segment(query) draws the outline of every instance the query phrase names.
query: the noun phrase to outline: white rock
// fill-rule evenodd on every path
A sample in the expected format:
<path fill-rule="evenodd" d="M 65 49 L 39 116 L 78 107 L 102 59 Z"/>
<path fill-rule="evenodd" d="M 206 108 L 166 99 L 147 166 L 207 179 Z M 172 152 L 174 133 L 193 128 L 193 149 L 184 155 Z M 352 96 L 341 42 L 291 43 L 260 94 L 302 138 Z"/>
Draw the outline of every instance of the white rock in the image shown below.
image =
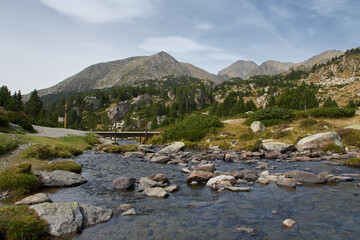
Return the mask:
<path fill-rule="evenodd" d="M 283 221 L 283 223 L 284 227 L 288 228 L 292 228 L 296 223 L 294 220 L 290 219 L 287 219 Z"/>
<path fill-rule="evenodd" d="M 250 126 L 251 130 L 255 133 L 260 133 L 265 132 L 265 128 L 266 129 L 263 123 L 259 121 L 254 121 Z"/>

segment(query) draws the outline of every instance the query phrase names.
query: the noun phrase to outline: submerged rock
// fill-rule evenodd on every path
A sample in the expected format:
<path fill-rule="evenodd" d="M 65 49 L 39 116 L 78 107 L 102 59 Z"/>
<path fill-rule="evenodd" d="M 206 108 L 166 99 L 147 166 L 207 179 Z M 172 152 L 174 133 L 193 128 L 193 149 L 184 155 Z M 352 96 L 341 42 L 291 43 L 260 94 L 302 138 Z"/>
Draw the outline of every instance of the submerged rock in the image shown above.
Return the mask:
<path fill-rule="evenodd" d="M 296 170 L 292 170 L 284 173 L 285 177 L 294 178 L 297 182 L 304 183 L 312 184 L 321 183 L 325 183 L 326 181 L 327 180 L 323 177 L 321 177 L 313 173 Z"/>
<path fill-rule="evenodd" d="M 279 177 L 276 182 L 277 185 L 283 187 L 295 188 L 296 186 L 296 180 L 292 178 Z"/>
<path fill-rule="evenodd" d="M 40 181 L 40 185 L 48 187 L 64 187 L 82 184 L 82 183 L 86 183 L 87 181 L 81 174 L 77 174 L 72 172 L 60 170 L 56 170 L 51 172 L 39 171 L 35 173 L 39 180 Z"/>
<path fill-rule="evenodd" d="M 90 206 L 86 204 L 79 204 L 81 213 L 82 213 L 83 219 L 82 228 L 97 224 L 99 223 L 108 221 L 111 218 L 112 214 L 112 210 L 106 209 L 100 207 Z"/>
<path fill-rule="evenodd" d="M 164 198 L 168 196 L 168 195 L 167 191 L 160 187 L 155 187 L 153 188 L 148 188 L 144 190 L 144 194 L 151 197 L 157 197 Z"/>
<path fill-rule="evenodd" d="M 192 172 L 191 172 L 187 179 L 187 182 L 190 183 L 194 181 L 199 182 L 205 182 L 207 181 L 214 176 L 214 174 L 210 172 L 202 171 L 194 171 Z"/>
<path fill-rule="evenodd" d="M 134 208 L 132 208 L 128 210 L 123 213 L 122 212 L 122 216 L 129 216 L 136 215 L 136 212 Z"/>
<path fill-rule="evenodd" d="M 200 164 L 202 165 L 198 165 L 196 168 L 195 166 L 195 170 L 206 171 L 211 172 L 215 172 L 216 168 L 215 169 L 215 164 Z"/>
<path fill-rule="evenodd" d="M 245 226 L 238 228 L 235 230 L 238 232 L 249 234 L 252 235 L 255 235 L 255 230 L 254 228 L 244 227 Z"/>
<path fill-rule="evenodd" d="M 287 219 L 283 221 L 283 226 L 287 228 L 291 228 L 297 223 L 293 220 L 291 219 Z"/>
<path fill-rule="evenodd" d="M 48 195 L 43 193 L 39 193 L 25 198 L 21 200 L 16 202 L 15 205 L 32 205 L 46 202 L 50 202 L 51 204 L 52 200 L 48 197 Z"/>

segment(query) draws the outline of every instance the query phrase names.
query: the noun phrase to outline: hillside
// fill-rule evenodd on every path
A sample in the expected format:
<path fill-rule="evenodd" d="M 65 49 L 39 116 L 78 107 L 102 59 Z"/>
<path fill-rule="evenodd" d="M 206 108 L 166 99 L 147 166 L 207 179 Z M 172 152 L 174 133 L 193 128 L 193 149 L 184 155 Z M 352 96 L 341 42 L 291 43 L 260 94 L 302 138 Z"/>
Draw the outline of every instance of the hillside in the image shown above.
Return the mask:
<path fill-rule="evenodd" d="M 42 96 L 62 92 L 78 92 L 87 91 L 93 89 L 102 89 L 117 86 L 131 84 L 136 81 L 154 79 L 160 79 L 166 76 L 186 76 L 209 80 L 210 80 L 216 83 L 221 83 L 221 78 L 209 73 L 202 69 L 187 63 L 181 63 L 165 52 L 160 52 L 151 56 L 133 57 L 121 60 L 114 61 L 96 64 L 88 67 L 82 71 L 66 79 L 55 86 L 45 89 L 39 90 L 39 95 Z"/>
<path fill-rule="evenodd" d="M 334 50 L 330 50 L 312 57 L 305 61 L 297 63 L 286 62 L 282 62 L 271 60 L 264 62 L 260 65 L 258 65 L 251 61 L 245 61 L 241 60 L 236 62 L 225 68 L 218 73 L 218 76 L 226 76 L 230 78 L 234 78 L 239 77 L 243 79 L 248 79 L 253 76 L 258 75 L 275 75 L 281 73 L 287 72 L 293 68 L 294 69 L 300 68 L 302 69 L 311 67 L 310 68 L 316 64 L 320 64 L 325 63 L 332 58 L 343 54 L 345 52 Z"/>

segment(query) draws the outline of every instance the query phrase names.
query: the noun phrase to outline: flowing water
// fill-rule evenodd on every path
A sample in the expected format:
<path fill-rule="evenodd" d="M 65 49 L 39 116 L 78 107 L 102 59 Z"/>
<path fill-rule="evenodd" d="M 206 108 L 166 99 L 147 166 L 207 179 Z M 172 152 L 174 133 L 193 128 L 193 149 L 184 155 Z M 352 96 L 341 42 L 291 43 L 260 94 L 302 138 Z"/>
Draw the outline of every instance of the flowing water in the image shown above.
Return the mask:
<path fill-rule="evenodd" d="M 299 186 L 295 189 L 279 188 L 274 182 L 266 186 L 253 185 L 251 192 L 216 192 L 205 186 L 192 187 L 186 183 L 187 174 L 180 173 L 181 166 L 166 164 L 157 164 L 130 158 L 125 160 L 122 155 L 110 154 L 96 154 L 89 151 L 82 155 L 75 158 L 76 162 L 83 165 L 83 176 L 88 179 L 88 183 L 76 187 L 64 188 L 49 194 L 50 198 L 55 202 L 68 202 L 73 201 L 108 208 L 114 210 L 114 215 L 111 220 L 86 229 L 80 234 L 73 237 L 73 239 L 176 239 L 360 239 L 360 188 L 357 184 L 360 180 L 335 184 Z M 147 197 L 135 191 L 125 191 L 113 190 L 112 181 L 119 176 L 134 177 L 138 180 L 155 173 L 165 173 L 171 183 L 180 186 L 180 191 L 173 193 L 166 199 Z M 318 162 L 302 162 L 288 163 L 268 160 L 269 166 L 277 166 L 276 170 L 270 170 L 270 173 L 309 168 L 315 173 L 326 171 L 340 170 L 344 173 L 360 173 L 358 169 L 336 166 L 325 165 Z M 251 169 L 249 165 L 215 161 L 217 170 L 226 171 L 233 171 L 240 168 Z M 116 209 L 120 204 L 128 203 L 134 206 L 137 214 L 133 216 L 121 216 L 121 212 Z M 255 228 L 256 236 L 236 232 L 236 228 L 242 226 Z M 282 221 L 288 218 L 294 219 L 297 223 L 292 229 L 285 229 L 282 225 Z M 271 212 L 276 210 L 277 214 Z"/>

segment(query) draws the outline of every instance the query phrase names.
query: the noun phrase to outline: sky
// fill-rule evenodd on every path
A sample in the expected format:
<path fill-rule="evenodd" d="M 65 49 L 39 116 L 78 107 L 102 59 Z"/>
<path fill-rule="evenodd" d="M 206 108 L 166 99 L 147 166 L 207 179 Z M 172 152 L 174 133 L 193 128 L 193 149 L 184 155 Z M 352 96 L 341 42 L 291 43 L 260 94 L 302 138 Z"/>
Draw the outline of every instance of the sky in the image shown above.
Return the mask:
<path fill-rule="evenodd" d="M 0 0 L 0 86 L 5 85 L 13 92 L 19 90 L 24 94 L 52 86 L 93 64 L 136 56 L 148 56 L 164 50 L 181 62 L 188 62 L 214 74 L 238 60 L 251 60 L 259 64 L 270 59 L 286 62 L 300 62 L 324 51 L 333 49 L 344 50 L 360 46 L 360 0 L 303 0 L 299 1 L 289 0 Z"/>

